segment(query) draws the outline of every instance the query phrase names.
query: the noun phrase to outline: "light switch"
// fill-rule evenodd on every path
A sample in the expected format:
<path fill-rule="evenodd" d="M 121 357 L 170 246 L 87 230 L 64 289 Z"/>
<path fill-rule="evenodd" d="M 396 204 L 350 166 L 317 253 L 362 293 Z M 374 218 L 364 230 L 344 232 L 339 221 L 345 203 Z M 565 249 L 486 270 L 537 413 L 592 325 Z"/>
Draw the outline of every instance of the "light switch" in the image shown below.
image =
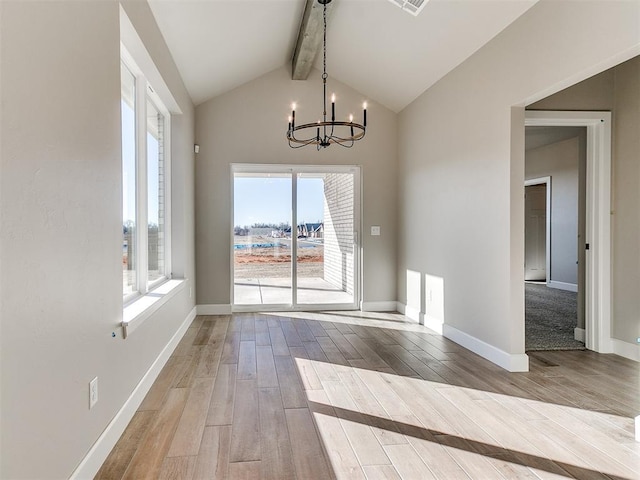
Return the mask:
<path fill-rule="evenodd" d="M 381 232 L 380 226 L 371 226 L 371 235 L 374 236 L 380 236 Z"/>

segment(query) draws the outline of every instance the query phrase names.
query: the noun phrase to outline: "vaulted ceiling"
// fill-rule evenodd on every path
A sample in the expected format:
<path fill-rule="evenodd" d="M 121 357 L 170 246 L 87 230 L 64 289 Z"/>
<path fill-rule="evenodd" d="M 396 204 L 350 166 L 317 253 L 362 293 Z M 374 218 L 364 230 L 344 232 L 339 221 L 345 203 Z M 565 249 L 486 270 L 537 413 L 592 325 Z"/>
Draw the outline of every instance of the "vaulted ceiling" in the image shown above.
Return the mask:
<path fill-rule="evenodd" d="M 327 35 L 327 68 L 329 76 L 349 85 L 363 94 L 397 112 L 401 110 L 428 88 L 466 59 L 531 7 L 538 0 L 430 0 L 419 15 L 414 17 L 388 0 L 334 0 Z M 152 11 L 183 78 L 187 89 L 196 105 L 239 86 L 283 65 L 290 66 L 306 0 L 149 0 Z M 321 68 L 321 56 L 317 56 L 316 67 Z"/>

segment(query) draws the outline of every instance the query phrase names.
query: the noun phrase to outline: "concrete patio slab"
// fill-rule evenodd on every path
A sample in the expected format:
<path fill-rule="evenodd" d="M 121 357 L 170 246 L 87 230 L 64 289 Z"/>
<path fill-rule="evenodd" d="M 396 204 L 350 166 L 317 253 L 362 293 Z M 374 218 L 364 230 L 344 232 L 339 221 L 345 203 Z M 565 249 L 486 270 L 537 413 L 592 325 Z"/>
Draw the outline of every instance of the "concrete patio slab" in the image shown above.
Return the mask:
<path fill-rule="evenodd" d="M 271 304 L 286 305 L 292 303 L 291 278 L 236 278 L 234 284 L 234 305 L 267 305 Z M 354 300 L 352 295 L 333 285 L 321 278 L 313 277 L 309 278 L 298 278 L 298 304 L 352 304 Z"/>

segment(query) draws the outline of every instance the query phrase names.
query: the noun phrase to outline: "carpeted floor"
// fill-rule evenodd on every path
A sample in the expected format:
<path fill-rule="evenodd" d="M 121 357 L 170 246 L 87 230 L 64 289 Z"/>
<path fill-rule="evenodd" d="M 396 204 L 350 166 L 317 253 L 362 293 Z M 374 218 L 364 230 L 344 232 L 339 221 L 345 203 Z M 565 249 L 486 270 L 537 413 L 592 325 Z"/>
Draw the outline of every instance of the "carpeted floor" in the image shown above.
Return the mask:
<path fill-rule="evenodd" d="M 525 329 L 526 333 L 525 350 L 529 351 L 552 350 L 581 350 L 585 349 L 584 343 L 574 340 L 574 329 L 577 325 L 577 293 L 547 287 L 545 284 L 539 284 L 525 283 Z"/>

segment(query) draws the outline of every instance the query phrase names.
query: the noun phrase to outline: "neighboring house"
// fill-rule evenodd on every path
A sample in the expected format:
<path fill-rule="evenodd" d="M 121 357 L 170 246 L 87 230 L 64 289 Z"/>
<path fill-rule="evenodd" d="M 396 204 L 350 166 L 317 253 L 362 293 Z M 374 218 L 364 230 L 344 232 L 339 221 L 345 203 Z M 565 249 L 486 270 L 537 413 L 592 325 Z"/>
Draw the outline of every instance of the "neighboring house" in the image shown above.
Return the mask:
<path fill-rule="evenodd" d="M 271 235 L 271 237 L 276 238 L 290 238 L 291 236 L 291 227 L 285 228 L 287 229 L 272 230 Z"/>
<path fill-rule="evenodd" d="M 320 239 L 324 238 L 324 223 L 304 223 L 299 225 L 298 226 L 298 238 L 311 238 Z"/>

